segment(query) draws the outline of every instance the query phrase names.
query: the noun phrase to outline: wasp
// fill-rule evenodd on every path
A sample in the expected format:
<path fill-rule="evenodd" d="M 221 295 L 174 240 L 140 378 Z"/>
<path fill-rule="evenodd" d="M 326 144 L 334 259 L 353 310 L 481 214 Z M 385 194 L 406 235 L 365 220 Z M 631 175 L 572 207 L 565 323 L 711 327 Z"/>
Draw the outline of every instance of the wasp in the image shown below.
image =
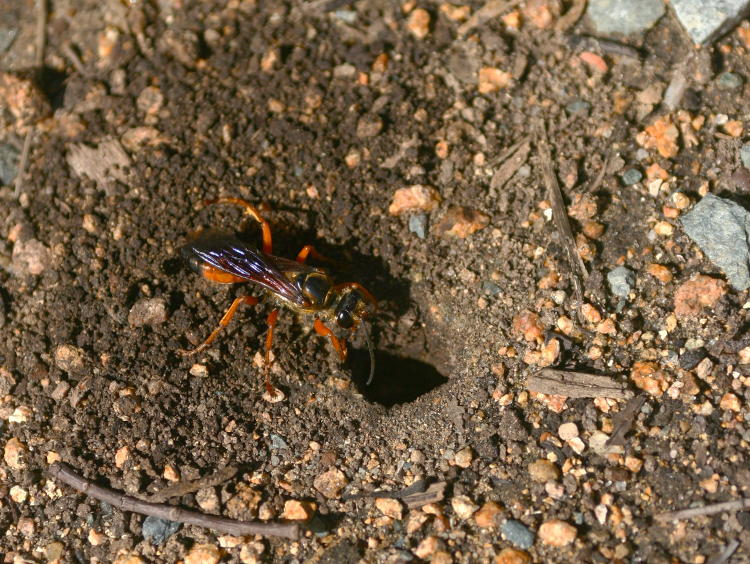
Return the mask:
<path fill-rule="evenodd" d="M 373 347 L 366 321 L 377 309 L 377 301 L 369 291 L 357 282 L 336 283 L 327 270 L 306 264 L 308 257 L 324 262 L 328 260 L 311 245 L 304 246 L 293 260 L 273 255 L 271 228 L 256 207 L 241 198 L 224 197 L 203 202 L 204 206 L 216 204 L 231 204 L 239 206 L 261 226 L 262 248 L 258 249 L 242 241 L 234 234 L 212 230 L 197 231 L 179 251 L 192 270 L 207 280 L 221 284 L 250 283 L 257 285 L 273 298 L 275 306 L 267 318 L 268 329 L 265 342 L 264 371 L 265 388 L 270 399 L 281 393 L 271 385 L 269 372 L 271 361 L 270 356 L 275 326 L 282 307 L 313 318 L 313 327 L 317 334 L 328 338 L 343 363 L 347 357 L 347 340 L 361 327 L 370 353 L 370 372 L 367 384 L 371 383 L 375 368 Z M 195 349 L 178 351 L 184 356 L 196 354 L 209 347 L 231 320 L 241 305 L 256 305 L 259 301 L 256 296 L 247 295 L 235 298 L 221 319 L 217 328 Z"/>

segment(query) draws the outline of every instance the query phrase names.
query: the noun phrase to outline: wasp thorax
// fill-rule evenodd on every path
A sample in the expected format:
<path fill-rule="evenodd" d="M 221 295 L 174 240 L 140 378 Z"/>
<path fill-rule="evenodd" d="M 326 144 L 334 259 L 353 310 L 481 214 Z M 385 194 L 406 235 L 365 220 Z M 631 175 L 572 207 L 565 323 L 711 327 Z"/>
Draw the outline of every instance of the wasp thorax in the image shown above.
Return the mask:
<path fill-rule="evenodd" d="M 331 287 L 330 282 L 327 276 L 317 273 L 311 273 L 306 277 L 302 287 L 302 291 L 305 296 L 312 304 L 321 305 L 325 303 L 327 297 Z"/>

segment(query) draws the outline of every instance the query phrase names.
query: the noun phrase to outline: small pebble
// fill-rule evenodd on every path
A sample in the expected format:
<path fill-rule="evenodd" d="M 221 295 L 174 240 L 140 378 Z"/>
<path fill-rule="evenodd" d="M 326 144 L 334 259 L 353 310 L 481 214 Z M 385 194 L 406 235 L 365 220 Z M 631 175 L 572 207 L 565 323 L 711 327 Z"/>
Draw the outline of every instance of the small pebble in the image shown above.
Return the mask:
<path fill-rule="evenodd" d="M 619 266 L 609 271 L 607 275 L 607 280 L 612 294 L 621 297 L 627 297 L 632 292 L 635 281 L 635 273 L 629 269 L 623 266 Z"/>
<path fill-rule="evenodd" d="M 417 211 L 430 213 L 436 209 L 441 200 L 440 194 L 435 188 L 428 186 L 418 184 L 396 190 L 388 210 L 388 214 L 396 216 L 404 213 Z"/>
<path fill-rule="evenodd" d="M 442 541 L 434 536 L 428 536 L 421 542 L 414 551 L 414 554 L 421 559 L 426 560 L 434 554 L 442 545 Z"/>
<path fill-rule="evenodd" d="M 9 186 L 14 180 L 17 174 L 17 168 L 19 157 L 19 151 L 15 146 L 8 144 L 0 144 L 0 185 L 5 185 Z"/>
<path fill-rule="evenodd" d="M 382 514 L 395 520 L 400 520 L 403 515 L 403 507 L 401 503 L 398 499 L 388 498 L 377 498 L 375 501 L 375 506 Z"/>
<path fill-rule="evenodd" d="M 744 167 L 750 169 L 750 143 L 745 143 L 740 149 L 740 158 L 742 163 Z"/>
<path fill-rule="evenodd" d="M 137 301 L 130 310 L 128 317 L 128 323 L 132 326 L 137 327 L 158 325 L 165 322 L 167 318 L 166 304 L 164 298 L 151 298 Z"/>
<path fill-rule="evenodd" d="M 730 393 L 725 393 L 722 397 L 720 401 L 720 406 L 722 409 L 737 412 L 741 411 L 741 404 L 739 399 L 736 394 Z"/>
<path fill-rule="evenodd" d="M 453 462 L 457 466 L 464 468 L 470 468 L 473 458 L 473 453 L 471 447 L 466 447 L 460 450 L 455 456 Z"/>
<path fill-rule="evenodd" d="M 419 214 L 410 215 L 408 222 L 408 227 L 410 232 L 415 234 L 421 239 L 425 239 L 426 235 L 426 230 L 427 216 L 421 213 Z"/>
<path fill-rule="evenodd" d="M 545 544 L 557 547 L 562 547 L 572 543 L 575 539 L 577 535 L 577 531 L 575 527 L 569 524 L 564 521 L 553 519 L 542 524 L 538 532 L 541 541 Z"/>
<path fill-rule="evenodd" d="M 495 528 L 497 525 L 497 517 L 502 513 L 502 508 L 496 503 L 492 501 L 487 501 L 474 515 L 475 522 L 478 526 L 484 528 Z"/>
<path fill-rule="evenodd" d="M 464 207 L 452 205 L 448 209 L 446 213 L 440 221 L 435 227 L 435 231 L 440 235 L 444 237 L 450 237 L 465 238 L 477 231 L 486 227 L 489 223 L 490 217 L 482 212 Z"/>
<path fill-rule="evenodd" d="M 68 373 L 75 373 L 80 371 L 84 367 L 85 354 L 83 350 L 72 345 L 59 345 L 55 350 L 54 357 L 55 365 L 62 370 Z"/>
<path fill-rule="evenodd" d="M 419 8 L 412 11 L 408 19 L 407 28 L 417 39 L 424 39 L 429 34 L 430 22 L 430 14 L 425 9 Z"/>
<path fill-rule="evenodd" d="M 376 115 L 365 115 L 360 118 L 357 125 L 356 132 L 357 137 L 362 138 L 369 138 L 377 136 L 381 131 L 383 127 L 383 122 L 381 118 Z"/>
<path fill-rule="evenodd" d="M 167 539 L 178 531 L 181 525 L 180 523 L 158 518 L 149 515 L 143 522 L 142 527 L 142 531 L 143 537 L 154 545 L 162 545 Z"/>
<path fill-rule="evenodd" d="M 529 564 L 532 562 L 532 558 L 527 552 L 518 550 L 511 548 L 505 548 L 495 557 L 494 564 Z"/>
<path fill-rule="evenodd" d="M 48 544 L 45 549 L 45 557 L 49 563 L 62 558 L 65 545 L 60 542 L 56 541 Z"/>
<path fill-rule="evenodd" d="M 504 537 L 510 542 L 516 546 L 523 549 L 528 549 L 533 545 L 535 536 L 533 532 L 526 527 L 523 523 L 515 520 L 506 520 L 501 527 L 501 531 Z"/>
<path fill-rule="evenodd" d="M 720 90 L 732 90 L 738 88 L 742 86 L 744 81 L 742 77 L 736 73 L 730 72 L 723 72 L 717 76 L 716 81 L 717 88 Z"/>
<path fill-rule="evenodd" d="M 576 424 L 572 422 L 568 422 L 560 425 L 558 429 L 558 435 L 563 441 L 567 441 L 574 438 L 579 436 L 579 431 Z"/>
<path fill-rule="evenodd" d="M 26 463 L 24 459 L 27 451 L 26 445 L 17 438 L 13 437 L 6 442 L 4 448 L 4 461 L 9 467 L 15 470 L 19 470 L 26 466 Z"/>
<path fill-rule="evenodd" d="M 528 469 L 530 476 L 535 482 L 544 483 L 549 481 L 553 481 L 558 479 L 560 475 L 560 470 L 554 463 L 546 459 L 539 459 L 529 465 Z"/>
<path fill-rule="evenodd" d="M 10 489 L 9 493 L 12 500 L 17 503 L 21 504 L 25 502 L 28 496 L 28 492 L 23 488 L 17 485 L 13 485 Z"/>
<path fill-rule="evenodd" d="M 184 560 L 184 564 L 217 564 L 221 558 L 221 554 L 219 548 L 214 545 L 208 544 L 197 544 L 189 551 Z"/>
<path fill-rule="evenodd" d="M 639 182 L 643 179 L 643 173 L 639 170 L 634 168 L 630 168 L 624 172 L 621 176 L 622 183 L 626 186 L 631 186 Z"/>
<path fill-rule="evenodd" d="M 46 246 L 36 239 L 31 238 L 26 240 L 19 240 L 15 242 L 12 253 L 12 268 L 14 272 L 36 276 L 42 273 L 46 268 L 50 266 L 50 251 Z"/>
<path fill-rule="evenodd" d="M 704 275 L 698 275 L 683 283 L 677 290 L 674 295 L 675 313 L 678 317 L 687 317 L 699 315 L 704 307 L 713 307 L 720 298 L 726 294 L 726 283 L 722 280 Z"/>
<path fill-rule="evenodd" d="M 583 100 L 575 100 L 567 104 L 565 108 L 568 113 L 572 115 L 582 114 L 586 114 L 590 111 L 591 105 L 588 101 Z"/>
<path fill-rule="evenodd" d="M 316 504 L 308 501 L 289 500 L 284 503 L 284 509 L 280 517 L 283 519 L 305 521 L 309 520 L 315 512 L 316 508 Z"/>
<path fill-rule="evenodd" d="M 501 89 L 506 88 L 511 85 L 512 76 L 510 73 L 494 67 L 484 67 L 479 70 L 478 90 L 481 94 L 485 94 L 497 91 Z"/>
<path fill-rule="evenodd" d="M 336 468 L 330 468 L 329 470 L 317 476 L 314 480 L 313 484 L 315 488 L 326 497 L 330 499 L 338 497 L 341 491 L 348 483 L 348 481 L 344 473 L 340 470 Z"/>
<path fill-rule="evenodd" d="M 476 511 L 478 507 L 472 501 L 468 496 L 460 495 L 452 498 L 451 505 L 456 515 L 461 519 L 465 520 L 470 518 Z"/>

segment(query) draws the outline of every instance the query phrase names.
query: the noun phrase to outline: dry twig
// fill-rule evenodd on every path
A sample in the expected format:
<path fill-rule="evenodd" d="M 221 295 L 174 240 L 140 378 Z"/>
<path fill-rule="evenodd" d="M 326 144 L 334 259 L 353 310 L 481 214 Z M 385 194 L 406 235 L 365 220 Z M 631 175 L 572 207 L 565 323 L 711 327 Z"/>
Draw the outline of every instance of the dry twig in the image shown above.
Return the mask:
<path fill-rule="evenodd" d="M 234 466 L 228 466 L 218 470 L 212 474 L 208 476 L 194 480 L 187 480 L 181 481 L 160 490 L 149 497 L 148 501 L 154 503 L 160 503 L 172 498 L 180 497 L 184 495 L 192 493 L 205 488 L 217 486 L 225 482 L 235 476 L 238 472 L 238 468 Z"/>
<path fill-rule="evenodd" d="M 736 500 L 712 504 L 704 506 L 669 512 L 662 513 L 655 516 L 654 519 L 660 522 L 689 519 L 701 516 L 706 516 L 729 511 L 738 511 L 750 508 L 750 498 L 743 498 Z"/>
<path fill-rule="evenodd" d="M 56 479 L 91 497 L 108 503 L 121 511 L 128 511 L 172 521 L 195 525 L 237 536 L 254 535 L 275 536 L 293 539 L 297 539 L 299 535 L 299 526 L 295 523 L 253 522 L 241 521 L 209 515 L 164 504 L 150 503 L 99 485 L 79 475 L 68 465 L 64 463 L 55 463 L 49 467 L 49 473 Z"/>
<path fill-rule="evenodd" d="M 504 12 L 511 9 L 520 4 L 520 0 L 489 0 L 479 9 L 464 23 L 457 30 L 459 36 L 464 36 L 465 34 L 489 20 L 495 18 Z"/>
<path fill-rule="evenodd" d="M 602 397 L 620 399 L 627 399 L 633 396 L 632 392 L 626 389 L 625 385 L 610 377 L 584 372 L 577 372 L 553 368 L 545 368 L 538 373 L 530 376 L 527 380 L 527 387 L 530 391 L 547 394 L 559 395 L 576 398 Z"/>
<path fill-rule="evenodd" d="M 537 125 L 538 135 L 538 146 L 542 168 L 542 172 L 552 206 L 553 216 L 557 229 L 567 253 L 570 266 L 572 270 L 574 286 L 578 303 L 581 304 L 583 300 L 582 281 L 587 279 L 588 273 L 582 259 L 577 251 L 575 240 L 569 220 L 558 181 L 552 166 L 552 159 L 544 123 L 540 120 Z"/>

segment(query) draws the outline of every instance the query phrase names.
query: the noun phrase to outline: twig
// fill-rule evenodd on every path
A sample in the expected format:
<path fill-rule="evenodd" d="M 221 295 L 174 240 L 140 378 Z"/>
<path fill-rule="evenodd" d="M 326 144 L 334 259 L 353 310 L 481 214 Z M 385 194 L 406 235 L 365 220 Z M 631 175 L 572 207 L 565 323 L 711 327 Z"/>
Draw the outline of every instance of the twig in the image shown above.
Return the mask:
<path fill-rule="evenodd" d="M 662 513 L 655 516 L 654 519 L 660 522 L 690 519 L 700 516 L 706 516 L 729 511 L 738 511 L 750 508 L 750 498 L 743 498 L 741 499 L 708 505 L 700 507 L 690 508 L 682 510 Z"/>
<path fill-rule="evenodd" d="M 23 179 L 28 161 L 32 139 L 34 135 L 34 130 L 32 126 L 30 126 L 26 134 L 19 163 L 18 171 L 16 176 L 14 188 L 14 195 L 16 199 L 20 196 L 23 183 Z"/>
<path fill-rule="evenodd" d="M 740 542 L 737 540 L 732 540 L 720 554 L 715 557 L 710 559 L 706 564 L 723 564 L 728 561 L 740 545 Z"/>
<path fill-rule="evenodd" d="M 555 26 L 555 30 L 560 31 L 565 31 L 576 24 L 583 14 L 586 6 L 586 0 L 574 0 L 573 4 L 569 10 L 559 18 Z"/>
<path fill-rule="evenodd" d="M 64 463 L 54 463 L 48 469 L 49 473 L 56 479 L 91 497 L 108 503 L 121 511 L 128 511 L 172 521 L 200 526 L 236 536 L 255 535 L 274 536 L 297 539 L 299 535 L 299 526 L 294 523 L 255 522 L 241 521 L 209 515 L 164 504 L 150 503 L 99 485 L 79 475 L 68 465 Z"/>
<path fill-rule="evenodd" d="M 620 399 L 630 399 L 634 394 L 626 389 L 625 385 L 610 377 L 606 376 L 583 372 L 577 372 L 553 368 L 545 368 L 538 373 L 527 377 L 527 387 L 530 391 L 547 394 L 560 395 L 575 398 L 581 398 L 602 397 Z"/>
<path fill-rule="evenodd" d="M 614 151 L 610 148 L 610 150 L 608 151 L 603 164 L 598 174 L 589 187 L 585 188 L 587 192 L 595 192 L 600 186 L 607 172 L 609 165 L 611 159 Z"/>
<path fill-rule="evenodd" d="M 36 0 L 35 4 L 36 18 L 35 43 L 35 65 L 37 69 L 41 69 L 44 63 L 44 53 L 46 42 L 47 5 L 47 0 Z"/>
<path fill-rule="evenodd" d="M 530 140 L 527 138 L 516 143 L 507 149 L 503 153 L 498 159 L 499 165 L 495 171 L 490 182 L 490 190 L 495 191 L 499 191 L 526 161 L 530 150 Z"/>
<path fill-rule="evenodd" d="M 636 48 L 620 42 L 588 35 L 573 35 L 568 38 L 568 45 L 574 49 L 581 49 L 598 50 L 603 54 L 622 56 L 639 60 L 643 58 L 642 52 Z"/>
<path fill-rule="evenodd" d="M 160 503 L 172 498 L 179 497 L 205 488 L 217 486 L 225 482 L 235 476 L 238 472 L 238 468 L 234 466 L 227 466 L 219 470 L 208 476 L 194 480 L 184 480 L 164 488 L 153 494 L 147 500 L 152 503 Z"/>
<path fill-rule="evenodd" d="M 520 3 L 520 0 L 489 0 L 479 9 L 464 23 L 458 29 L 458 35 L 462 36 L 491 19 L 495 18 L 505 11 L 510 10 Z"/>
<path fill-rule="evenodd" d="M 46 41 L 47 5 L 47 0 L 35 0 L 36 21 L 35 38 L 35 64 L 37 73 L 41 74 L 44 63 L 44 53 Z M 26 169 L 32 140 L 34 133 L 34 125 L 29 125 L 25 138 L 14 187 L 14 194 L 15 198 L 19 198 L 21 194 L 21 190 L 23 186 L 23 179 Z"/>
<path fill-rule="evenodd" d="M 568 260 L 573 274 L 573 281 L 577 299 L 580 305 L 583 301 L 582 280 L 587 280 L 588 273 L 585 266 L 577 251 L 574 236 L 570 224 L 560 188 L 552 166 L 552 159 L 547 138 L 546 130 L 543 122 L 539 120 L 537 124 L 538 136 L 538 146 L 542 168 L 542 172 L 552 206 L 554 219 L 563 244 L 568 256 Z"/>

